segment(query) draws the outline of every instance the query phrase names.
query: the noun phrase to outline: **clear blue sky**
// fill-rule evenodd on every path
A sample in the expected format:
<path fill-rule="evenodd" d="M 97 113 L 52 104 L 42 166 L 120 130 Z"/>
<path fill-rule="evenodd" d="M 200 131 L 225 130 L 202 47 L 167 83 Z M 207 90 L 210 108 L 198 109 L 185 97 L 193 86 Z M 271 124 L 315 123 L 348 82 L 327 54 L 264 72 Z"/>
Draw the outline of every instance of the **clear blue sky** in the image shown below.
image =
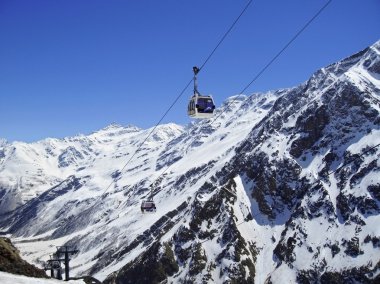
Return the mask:
<path fill-rule="evenodd" d="M 167 0 L 134 1 L 120 0 L 0 0 L 0 137 L 11 141 L 18 140 L 30 142 L 49 137 L 62 138 L 80 133 L 87 134 L 115 122 L 123 125 L 132 124 L 144 128 L 153 127 L 192 77 L 192 66 L 201 65 L 224 33 L 249 0 L 197 0 L 189 1 Z M 227 98 L 240 92 L 301 27 L 316 13 L 327 0 L 276 0 L 255 0 L 199 75 L 199 88 L 202 93 L 213 95 L 218 106 Z M 318 69 L 352 54 L 380 40 L 380 0 L 334 0 L 327 8 L 266 72 L 247 90 L 246 94 L 298 85 L 308 79 L 310 75 Z M 186 112 L 187 103 L 192 91 L 190 87 L 166 117 L 163 123 L 172 122 L 185 125 L 189 122 Z"/>

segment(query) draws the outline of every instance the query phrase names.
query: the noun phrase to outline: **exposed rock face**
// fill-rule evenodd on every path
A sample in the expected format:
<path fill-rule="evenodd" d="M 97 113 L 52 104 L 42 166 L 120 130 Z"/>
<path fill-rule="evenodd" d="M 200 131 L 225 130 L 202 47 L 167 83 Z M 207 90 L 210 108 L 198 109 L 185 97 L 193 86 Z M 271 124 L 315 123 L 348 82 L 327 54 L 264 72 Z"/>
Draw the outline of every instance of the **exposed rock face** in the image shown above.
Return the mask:
<path fill-rule="evenodd" d="M 380 146 L 380 41 L 374 45 L 344 60 L 317 71 L 307 82 L 297 87 L 248 97 L 241 96 L 232 98 L 215 111 L 221 117 L 214 122 L 203 120 L 177 132 L 175 127 L 166 127 L 149 141 L 145 141 L 138 152 L 133 152 L 146 136 L 137 129 L 127 130 L 114 126 L 88 138 L 79 139 L 82 146 L 72 149 L 65 145 L 54 155 L 60 171 L 72 173 L 0 220 L 0 224 L 15 235 L 27 238 L 41 235 L 47 247 L 50 241 L 63 237 L 68 243 L 80 245 L 81 253 L 73 261 L 74 271 L 79 274 L 91 274 L 110 283 L 280 283 L 289 282 L 312 283 L 377 283 L 380 273 L 380 215 Z M 141 201 L 152 193 L 158 209 L 154 214 L 141 214 L 139 206 Z M 135 154 L 137 160 L 124 168 L 121 162 Z M 100 167 L 103 163 L 109 166 L 106 170 Z"/>
<path fill-rule="evenodd" d="M 168 275 L 171 276 L 179 270 L 178 265 L 175 260 L 173 250 L 167 242 L 161 247 L 159 243 L 155 243 L 142 255 L 140 259 L 126 266 L 121 270 L 108 277 L 112 280 L 105 280 L 104 283 L 152 283 L 159 283 L 166 279 Z"/>
<path fill-rule="evenodd" d="M 10 240 L 11 239 L 0 237 L 0 271 L 31 277 L 42 278 L 48 278 L 44 271 L 40 269 L 35 266 L 28 263 L 21 258 L 17 249 L 13 245 Z"/>
<path fill-rule="evenodd" d="M 289 153 L 295 158 L 299 158 L 303 153 L 304 149 L 310 149 L 321 137 L 323 133 L 323 130 L 329 122 L 330 118 L 328 114 L 325 105 L 319 107 L 314 111 L 310 107 L 310 113 L 308 112 L 302 113 L 297 119 L 295 130 L 300 136 L 300 137 L 292 142 Z"/>

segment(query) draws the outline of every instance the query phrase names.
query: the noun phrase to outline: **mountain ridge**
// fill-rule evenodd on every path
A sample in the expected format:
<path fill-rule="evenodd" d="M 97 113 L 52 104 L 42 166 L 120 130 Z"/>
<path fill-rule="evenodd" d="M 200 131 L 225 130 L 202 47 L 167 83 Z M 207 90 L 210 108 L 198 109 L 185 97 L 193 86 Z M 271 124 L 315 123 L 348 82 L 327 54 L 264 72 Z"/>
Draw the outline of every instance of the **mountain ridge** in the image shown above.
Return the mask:
<path fill-rule="evenodd" d="M 380 208 L 379 191 L 379 148 L 368 150 L 380 141 L 380 41 L 363 51 L 315 72 L 308 81 L 296 87 L 248 96 L 233 96 L 214 113 L 218 120 L 200 121 L 186 127 L 169 125 L 155 137 L 142 143 L 149 130 L 124 133 L 116 125 L 90 138 L 71 138 L 66 140 L 74 149 L 67 147 L 49 148 L 54 155 L 48 156 L 58 164 L 61 155 L 61 166 L 53 172 L 67 174 L 46 185 L 40 193 L 0 218 L 0 227 L 7 229 L 16 240 L 29 241 L 19 243 L 21 251 L 27 252 L 31 261 L 37 262 L 49 253 L 49 246 L 67 244 L 80 246 L 81 254 L 72 260 L 73 271 L 78 274 L 92 274 L 108 283 L 148 283 L 164 281 L 176 283 L 233 283 L 280 283 L 284 279 L 295 282 L 337 281 L 341 283 L 354 280 L 370 283 L 378 280 L 380 272 L 379 245 L 380 233 L 378 229 Z M 153 214 L 141 214 L 138 204 L 150 194 L 149 186 L 154 183 L 153 194 L 158 210 Z M 135 154 L 135 159 L 120 173 L 125 161 Z M 0 168 L 8 158 L 0 159 Z M 109 135 L 114 130 L 122 136 Z M 326 235 L 317 234 L 323 229 Z M 147 264 L 162 263 L 157 266 Z"/>

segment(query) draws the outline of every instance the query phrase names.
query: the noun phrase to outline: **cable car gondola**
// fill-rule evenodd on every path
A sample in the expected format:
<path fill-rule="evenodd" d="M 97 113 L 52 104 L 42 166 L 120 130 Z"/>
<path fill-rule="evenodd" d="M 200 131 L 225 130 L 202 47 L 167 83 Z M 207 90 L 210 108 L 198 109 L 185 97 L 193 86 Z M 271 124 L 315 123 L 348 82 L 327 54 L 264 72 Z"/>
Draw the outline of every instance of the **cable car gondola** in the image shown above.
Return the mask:
<path fill-rule="evenodd" d="M 188 115 L 193 118 L 211 118 L 215 109 L 215 105 L 212 97 L 210 96 L 201 95 L 199 92 L 197 88 L 197 75 L 200 69 L 194 65 L 193 69 L 194 75 L 194 93 L 192 97 L 190 99 L 188 106 Z"/>
<path fill-rule="evenodd" d="M 155 212 L 156 210 L 156 206 L 153 200 L 154 192 L 153 194 L 153 189 L 157 181 L 156 181 L 150 185 L 150 192 L 146 199 L 141 202 L 141 211 L 142 213 L 147 212 Z"/>
<path fill-rule="evenodd" d="M 156 207 L 154 202 L 153 199 L 146 199 L 148 200 L 143 200 L 141 204 L 141 210 L 143 213 L 146 212 L 154 212 L 156 211 Z"/>

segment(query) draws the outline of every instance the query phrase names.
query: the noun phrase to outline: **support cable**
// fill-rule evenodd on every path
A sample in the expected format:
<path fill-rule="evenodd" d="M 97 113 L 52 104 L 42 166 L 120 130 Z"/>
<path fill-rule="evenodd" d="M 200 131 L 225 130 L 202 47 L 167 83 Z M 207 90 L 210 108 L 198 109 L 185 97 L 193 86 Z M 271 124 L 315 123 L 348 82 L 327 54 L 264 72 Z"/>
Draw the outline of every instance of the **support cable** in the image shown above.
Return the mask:
<path fill-rule="evenodd" d="M 143 145 L 147 140 L 153 133 L 169 112 L 182 96 L 188 88 L 194 79 L 192 77 L 191 80 L 187 83 L 183 89 L 175 99 L 156 124 L 137 148 L 133 155 L 129 159 L 121 169 L 120 172 L 122 172 L 129 164 L 139 151 Z M 229 27 L 222 37 L 203 63 L 199 71 L 207 64 L 216 51 L 221 45 L 245 12 L 254 0 L 249 0 L 242 10 L 238 16 Z M 101 199 L 116 181 L 112 180 L 108 186 L 107 186 L 103 192 L 97 199 L 89 208 L 88 210 L 90 210 L 96 206 Z"/>
<path fill-rule="evenodd" d="M 194 79 L 192 77 L 191 79 L 185 86 L 169 107 L 161 117 L 154 127 L 148 134 L 144 140 L 140 144 L 135 152 L 130 158 L 120 171 L 121 172 L 123 171 L 132 160 L 135 156 L 142 146 L 147 140 L 154 132 L 159 125 L 169 112 L 182 96 L 188 88 Z M 208 56 L 199 69 L 199 73 L 203 67 L 207 64 L 216 51 L 224 41 L 228 35 L 232 30 L 242 16 L 246 11 L 250 5 L 253 1 L 254 0 L 250 0 L 246 5 L 238 16 L 230 26 L 226 32 L 224 34 L 210 54 Z M 106 188 L 102 194 L 100 195 L 102 196 L 107 192 L 114 182 L 113 180 Z M 96 203 L 92 206 L 92 207 L 96 205 Z"/>
<path fill-rule="evenodd" d="M 323 12 L 332 1 L 333 0 L 329 0 L 329 1 L 325 3 L 309 21 L 293 36 L 277 54 L 265 65 L 249 83 L 240 91 L 238 96 L 237 96 L 227 104 L 225 108 L 220 112 L 210 124 L 212 125 L 225 111 L 232 103 L 236 102 L 239 97 L 259 78 L 260 78 L 263 73 L 269 68 L 290 45 L 298 38 L 315 19 Z"/>
<path fill-rule="evenodd" d="M 211 121 L 210 126 L 224 113 L 226 109 L 240 97 L 269 67 L 269 66 L 273 64 L 278 57 L 299 37 L 314 20 L 323 12 L 332 1 L 330 0 L 324 4 L 311 19 L 308 20 L 303 26 L 283 47 L 259 72 L 242 90 L 234 99 L 230 101 L 220 113 Z M 251 1 L 250 1 L 236 20 L 233 25 L 234 25 L 248 7 Z M 159 175 L 157 179 L 150 185 L 152 186 L 155 182 L 157 180 L 168 170 L 166 169 L 163 173 Z M 202 69 L 205 64 L 210 59 L 207 58 L 204 64 L 198 69 Z M 225 35 L 215 49 L 215 51 L 225 37 Z M 228 33 L 232 29 L 232 25 Z M 170 168 L 173 164 L 169 166 Z M 214 50 L 213 52 L 210 54 L 213 54 Z"/>

